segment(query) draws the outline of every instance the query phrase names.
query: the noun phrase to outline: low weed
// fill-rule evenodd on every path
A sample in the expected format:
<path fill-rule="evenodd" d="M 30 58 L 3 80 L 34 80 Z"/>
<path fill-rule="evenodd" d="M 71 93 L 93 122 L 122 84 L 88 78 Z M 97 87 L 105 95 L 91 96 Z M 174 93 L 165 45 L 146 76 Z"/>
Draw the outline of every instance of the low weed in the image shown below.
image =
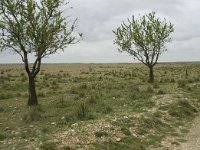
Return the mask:
<path fill-rule="evenodd" d="M 184 100 L 179 100 L 178 102 L 173 104 L 170 106 L 168 111 L 171 116 L 176 117 L 180 119 L 186 118 L 190 118 L 196 114 L 194 113 L 197 113 L 198 112 L 196 108 L 189 103 L 188 101 Z"/>
<path fill-rule="evenodd" d="M 27 123 L 35 121 L 39 121 L 42 117 L 42 115 L 41 115 L 43 111 L 41 110 L 40 106 L 31 106 L 33 107 L 29 107 L 27 111 L 23 116 L 23 120 Z"/>
<path fill-rule="evenodd" d="M 89 107 L 90 106 L 85 103 L 85 102 L 81 102 L 77 109 L 77 118 L 81 120 L 84 120 L 93 119 L 94 117 L 93 113 L 90 111 Z"/>
<path fill-rule="evenodd" d="M 56 143 L 51 141 L 47 141 L 43 143 L 40 147 L 42 150 L 56 150 Z"/>
<path fill-rule="evenodd" d="M 103 136 L 108 136 L 108 133 L 105 131 L 97 131 L 96 133 L 95 131 L 95 135 L 98 139 L 99 138 Z"/>
<path fill-rule="evenodd" d="M 6 135 L 2 134 L 0 134 L 0 141 L 2 141 L 6 139 Z"/>

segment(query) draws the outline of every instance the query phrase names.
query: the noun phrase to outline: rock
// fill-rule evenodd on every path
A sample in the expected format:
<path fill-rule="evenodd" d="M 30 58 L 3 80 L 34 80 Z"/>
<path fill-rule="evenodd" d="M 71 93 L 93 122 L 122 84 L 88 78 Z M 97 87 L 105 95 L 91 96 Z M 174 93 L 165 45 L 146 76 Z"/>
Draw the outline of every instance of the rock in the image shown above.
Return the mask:
<path fill-rule="evenodd" d="M 111 128 L 111 125 L 107 124 L 109 125 L 105 125 L 105 128 Z"/>
<path fill-rule="evenodd" d="M 116 141 L 119 142 L 121 141 L 121 138 L 117 138 Z"/>
<path fill-rule="evenodd" d="M 131 134 L 135 137 L 137 137 L 137 135 L 135 133 Z"/>
<path fill-rule="evenodd" d="M 92 143 L 89 141 L 87 141 L 86 144 L 89 145 Z"/>
<path fill-rule="evenodd" d="M 40 140 L 39 146 L 42 146 L 43 144 Z"/>
<path fill-rule="evenodd" d="M 126 119 L 130 118 L 127 116 L 122 117 L 125 119 Z"/>
<path fill-rule="evenodd" d="M 117 118 L 115 118 L 111 121 L 116 122 L 117 120 Z"/>
<path fill-rule="evenodd" d="M 29 125 L 30 129 L 31 128 L 35 127 L 33 125 Z"/>
<path fill-rule="evenodd" d="M 55 143 L 59 143 L 59 140 L 58 139 L 54 139 L 53 142 Z"/>
<path fill-rule="evenodd" d="M 51 125 L 56 125 L 56 123 L 54 122 L 52 122 Z"/>
<path fill-rule="evenodd" d="M 78 123 L 75 123 L 70 126 L 72 127 L 77 127 L 78 125 Z"/>
<path fill-rule="evenodd" d="M 10 141 L 8 141 L 9 146 L 11 144 L 13 143 Z"/>

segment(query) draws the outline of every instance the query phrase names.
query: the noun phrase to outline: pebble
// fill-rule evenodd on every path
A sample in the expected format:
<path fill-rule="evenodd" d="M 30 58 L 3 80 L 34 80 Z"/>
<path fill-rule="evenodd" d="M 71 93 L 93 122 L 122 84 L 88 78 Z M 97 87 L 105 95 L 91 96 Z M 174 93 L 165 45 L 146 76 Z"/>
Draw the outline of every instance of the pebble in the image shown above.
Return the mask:
<path fill-rule="evenodd" d="M 58 139 L 54 139 L 53 142 L 55 143 L 59 143 L 59 140 Z"/>
<path fill-rule="evenodd" d="M 117 120 L 117 118 L 114 118 L 113 121 L 116 122 Z"/>
<path fill-rule="evenodd" d="M 121 138 L 117 138 L 116 141 L 119 142 L 121 141 Z"/>
<path fill-rule="evenodd" d="M 137 137 L 137 135 L 135 133 L 131 134 L 135 137 Z"/>
<path fill-rule="evenodd" d="M 128 116 L 124 116 L 124 119 L 128 119 L 129 117 Z"/>
<path fill-rule="evenodd" d="M 52 122 L 51 125 L 56 125 L 56 123 L 54 122 Z"/>
<path fill-rule="evenodd" d="M 74 127 L 78 126 L 78 123 L 75 123 L 70 126 Z"/>
<path fill-rule="evenodd" d="M 35 126 L 31 125 L 28 127 L 32 128 Z"/>

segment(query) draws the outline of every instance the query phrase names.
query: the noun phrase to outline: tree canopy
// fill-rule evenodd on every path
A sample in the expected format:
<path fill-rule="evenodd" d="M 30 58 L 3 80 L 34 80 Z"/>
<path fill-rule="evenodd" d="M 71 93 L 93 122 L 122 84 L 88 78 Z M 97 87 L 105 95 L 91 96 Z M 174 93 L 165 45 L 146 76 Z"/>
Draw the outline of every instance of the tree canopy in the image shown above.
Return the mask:
<path fill-rule="evenodd" d="M 25 65 L 26 72 L 30 78 L 34 79 L 40 70 L 41 62 L 42 58 L 46 57 L 57 52 L 59 50 L 64 50 L 70 44 L 77 43 L 80 39 L 81 34 L 77 34 L 75 31 L 77 19 L 73 20 L 68 17 L 70 16 L 65 17 L 61 8 L 62 5 L 67 4 L 64 0 L 39 0 L 41 1 L 33 0 L 1 0 L 0 3 L 0 50 L 10 50 L 20 55 Z M 32 53 L 35 57 L 35 60 L 32 65 L 29 64 L 28 55 Z"/>
<path fill-rule="evenodd" d="M 128 18 L 128 23 L 123 22 L 120 27 L 118 27 L 116 31 L 113 31 L 116 36 L 114 43 L 118 45 L 119 46 L 118 50 L 121 52 L 125 51 L 136 58 L 141 62 L 150 68 L 154 68 L 153 67 L 157 62 L 159 57 L 162 53 L 162 52 L 166 51 L 165 43 L 170 42 L 171 40 L 170 34 L 174 31 L 173 25 L 171 22 L 167 23 L 166 19 L 160 20 L 161 19 L 156 17 L 155 12 L 152 12 L 145 15 L 138 19 L 136 19 L 133 15 L 131 20 L 129 19 Z M 149 80 L 153 80 L 153 77 L 152 79 Z"/>

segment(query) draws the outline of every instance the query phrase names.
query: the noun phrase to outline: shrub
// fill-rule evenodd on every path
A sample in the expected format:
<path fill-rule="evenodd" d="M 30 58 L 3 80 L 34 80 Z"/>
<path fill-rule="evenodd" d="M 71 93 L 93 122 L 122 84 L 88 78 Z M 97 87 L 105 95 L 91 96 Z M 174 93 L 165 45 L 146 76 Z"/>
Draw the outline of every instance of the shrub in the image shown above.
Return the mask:
<path fill-rule="evenodd" d="M 113 108 L 110 106 L 105 106 L 103 110 L 103 113 L 106 114 L 107 114 L 113 111 Z"/>
<path fill-rule="evenodd" d="M 125 135 L 130 136 L 131 134 L 130 130 L 128 128 L 124 127 L 122 128 L 121 129 L 121 130 Z"/>
<path fill-rule="evenodd" d="M 159 95 L 162 95 L 167 93 L 165 91 L 160 89 L 158 92 Z"/>
<path fill-rule="evenodd" d="M 45 93 L 41 91 L 42 92 L 38 92 L 38 97 L 45 97 Z"/>
<path fill-rule="evenodd" d="M 179 80 L 178 83 L 178 87 L 181 88 L 185 87 L 186 86 L 186 82 L 183 80 Z"/>
<path fill-rule="evenodd" d="M 53 142 L 46 142 L 44 143 L 39 147 L 43 150 L 56 150 L 56 144 Z"/>
<path fill-rule="evenodd" d="M 170 81 L 171 83 L 175 83 L 175 79 L 173 77 Z"/>
<path fill-rule="evenodd" d="M 96 95 L 91 95 L 89 99 L 89 103 L 92 104 L 96 104 L 97 102 L 98 96 Z"/>
<path fill-rule="evenodd" d="M 168 111 L 171 116 L 179 118 L 183 118 L 182 119 L 186 117 L 190 118 L 190 117 L 194 116 L 194 115 L 197 111 L 197 109 L 191 105 L 188 101 L 184 100 L 179 100 L 178 102 L 170 106 L 170 107 Z"/>
<path fill-rule="evenodd" d="M 83 102 L 78 106 L 77 111 L 77 118 L 81 120 L 93 119 L 94 118 L 93 114 L 89 111 L 88 105 L 87 107 L 86 103 Z"/>
<path fill-rule="evenodd" d="M 155 92 L 154 91 L 154 89 L 150 86 L 148 86 L 146 92 L 151 93 Z"/>
<path fill-rule="evenodd" d="M 83 98 L 87 95 L 83 92 L 80 92 L 79 94 L 79 98 Z"/>
<path fill-rule="evenodd" d="M 29 107 L 29 108 L 28 112 L 25 113 L 23 117 L 23 120 L 27 123 L 34 121 L 39 121 L 41 118 L 41 113 L 42 111 L 40 107 L 38 106 L 32 106 L 34 107 Z"/>
<path fill-rule="evenodd" d="M 158 89 L 159 87 L 159 85 L 158 84 L 154 84 L 153 87 L 153 88 Z"/>
<path fill-rule="evenodd" d="M 0 141 L 2 141 L 7 138 L 6 137 L 4 134 L 0 134 Z"/>
<path fill-rule="evenodd" d="M 108 133 L 105 131 L 97 131 L 96 133 L 95 131 L 95 136 L 98 138 L 105 136 L 108 136 Z"/>
<path fill-rule="evenodd" d="M 25 76 L 25 73 L 23 72 L 19 75 L 24 76 Z"/>
<path fill-rule="evenodd" d="M 84 84 L 81 84 L 79 88 L 82 89 L 87 89 L 88 87 L 86 83 L 82 83 Z"/>
<path fill-rule="evenodd" d="M 5 110 L 1 105 L 0 108 L 0 112 L 4 112 Z"/>
<path fill-rule="evenodd" d="M 63 146 L 63 148 L 61 149 L 66 150 L 73 150 L 71 147 L 67 146 Z"/>

